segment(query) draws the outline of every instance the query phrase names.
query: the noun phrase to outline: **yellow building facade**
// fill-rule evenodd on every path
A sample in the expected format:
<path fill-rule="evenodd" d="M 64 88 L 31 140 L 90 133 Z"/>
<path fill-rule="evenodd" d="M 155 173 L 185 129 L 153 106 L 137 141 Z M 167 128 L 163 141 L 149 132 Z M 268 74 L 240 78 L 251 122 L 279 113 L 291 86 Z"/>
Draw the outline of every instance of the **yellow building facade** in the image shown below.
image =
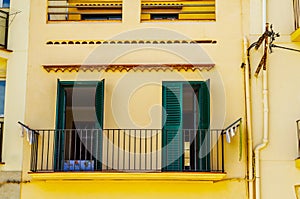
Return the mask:
<path fill-rule="evenodd" d="M 298 32 L 296 31 L 293 4 L 279 1 L 219 1 L 175 0 L 171 1 L 117 0 L 25 0 L 21 1 L 9 0 L 9 9 L 2 8 L 9 12 L 8 41 L 0 52 L 1 76 L 5 82 L 4 125 L 1 145 L 0 184 L 0 198 L 182 198 L 297 198 L 299 193 L 300 177 L 296 120 L 300 118 L 297 107 L 299 99 L 297 92 L 299 53 L 277 47 L 298 49 Z M 261 71 L 254 75 L 264 53 L 264 41 L 255 51 L 254 44 L 265 31 L 266 21 L 273 25 L 273 29 L 281 35 L 273 42 L 272 53 L 268 53 Z M 264 34 L 270 40 L 273 35 Z M 270 27 L 267 33 L 272 33 Z"/>

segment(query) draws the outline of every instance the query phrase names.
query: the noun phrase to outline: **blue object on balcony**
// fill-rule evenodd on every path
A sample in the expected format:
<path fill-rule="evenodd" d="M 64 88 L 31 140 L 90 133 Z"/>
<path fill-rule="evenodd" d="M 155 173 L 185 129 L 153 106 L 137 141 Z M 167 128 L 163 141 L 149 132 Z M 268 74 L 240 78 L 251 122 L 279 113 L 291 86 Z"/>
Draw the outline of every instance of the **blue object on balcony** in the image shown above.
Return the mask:
<path fill-rule="evenodd" d="M 64 169 L 62 170 L 67 171 L 94 171 L 94 161 L 92 160 L 65 160 L 64 165 Z"/>

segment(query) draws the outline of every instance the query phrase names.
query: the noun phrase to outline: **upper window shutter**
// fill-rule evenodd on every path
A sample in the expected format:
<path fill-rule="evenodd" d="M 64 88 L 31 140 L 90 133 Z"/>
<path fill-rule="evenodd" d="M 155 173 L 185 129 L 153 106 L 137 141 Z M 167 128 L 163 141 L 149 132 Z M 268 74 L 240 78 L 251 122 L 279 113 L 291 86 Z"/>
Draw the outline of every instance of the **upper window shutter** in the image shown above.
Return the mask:
<path fill-rule="evenodd" d="M 95 105 L 96 115 L 98 122 L 99 123 L 95 125 L 102 129 L 103 129 L 103 124 L 104 106 L 104 84 L 105 80 L 103 79 L 102 81 L 98 82 L 96 88 L 95 101 Z"/>
<path fill-rule="evenodd" d="M 183 155 L 182 130 L 182 95 L 183 87 L 182 83 L 163 83 L 163 105 L 164 111 L 163 122 L 165 122 L 163 128 L 163 170 L 168 171 L 179 171 L 183 169 Z"/>

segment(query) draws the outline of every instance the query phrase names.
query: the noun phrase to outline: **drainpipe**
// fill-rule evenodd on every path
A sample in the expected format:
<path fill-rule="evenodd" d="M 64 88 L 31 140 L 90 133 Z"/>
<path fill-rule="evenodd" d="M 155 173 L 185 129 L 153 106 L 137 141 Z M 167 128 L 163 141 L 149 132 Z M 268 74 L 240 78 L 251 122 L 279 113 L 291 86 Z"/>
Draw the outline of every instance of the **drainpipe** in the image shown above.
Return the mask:
<path fill-rule="evenodd" d="M 269 134 L 268 136 L 269 130 L 269 117 L 268 98 L 268 75 L 267 70 L 263 70 L 263 106 L 264 111 L 263 128 L 263 139 L 261 143 L 256 146 L 254 151 L 255 155 L 255 172 L 256 178 L 255 176 L 256 181 L 256 185 L 255 183 L 256 189 L 256 199 L 260 199 L 261 193 L 260 170 L 260 151 L 265 148 L 268 144 L 269 140 Z"/>
<path fill-rule="evenodd" d="M 256 145 L 255 150 L 254 148 L 255 160 L 255 189 L 256 199 L 260 199 L 261 197 L 261 182 L 260 161 L 260 151 L 262 150 L 268 145 L 269 141 L 269 107 L 268 100 L 269 102 L 268 89 L 268 85 L 267 56 L 267 52 L 266 55 L 265 59 L 266 59 L 263 71 L 263 75 L 262 79 L 263 83 L 263 131 L 263 138 L 260 144 Z M 262 0 L 262 21 L 263 29 L 262 29 L 264 32 L 264 29 L 268 30 L 268 24 L 266 23 L 267 15 L 267 0 Z M 268 37 L 265 41 L 265 51 L 267 50 L 268 46 Z"/>
<path fill-rule="evenodd" d="M 248 165 L 248 181 L 249 179 L 248 185 L 249 199 L 253 199 L 254 198 L 253 175 L 253 148 L 252 133 L 252 129 L 251 108 L 251 97 L 250 70 L 249 56 L 248 49 L 248 41 L 246 37 L 244 37 L 244 59 L 243 63 L 245 64 L 244 67 L 245 88 L 246 111 L 246 121 L 247 137 L 247 141 L 248 151 L 247 149 L 248 155 L 247 159 Z"/>

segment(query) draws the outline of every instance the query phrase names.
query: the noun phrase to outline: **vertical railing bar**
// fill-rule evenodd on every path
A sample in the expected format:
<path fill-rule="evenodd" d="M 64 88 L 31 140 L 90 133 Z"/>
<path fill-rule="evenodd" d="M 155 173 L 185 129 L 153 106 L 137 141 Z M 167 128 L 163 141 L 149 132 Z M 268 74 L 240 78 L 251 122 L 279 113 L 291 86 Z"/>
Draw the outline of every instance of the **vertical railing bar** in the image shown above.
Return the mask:
<path fill-rule="evenodd" d="M 136 128 L 134 131 L 134 171 L 136 168 L 136 138 L 137 140 L 136 135 Z"/>
<path fill-rule="evenodd" d="M 34 160 L 33 159 L 34 155 L 32 154 L 36 154 L 35 153 L 34 149 L 36 141 L 31 147 L 31 152 L 30 161 L 31 159 L 30 166 L 30 170 L 34 172 L 35 172 L 34 169 Z"/>
<path fill-rule="evenodd" d="M 147 130 L 143 130 L 145 131 L 145 139 L 144 137 L 145 143 L 145 151 L 144 155 L 145 159 L 145 170 L 147 170 L 147 145 L 148 139 L 147 134 Z"/>
<path fill-rule="evenodd" d="M 84 130 L 80 129 L 80 136 L 79 137 L 80 141 L 79 144 L 80 142 L 79 153 L 79 160 L 83 159 L 82 158 L 82 153 L 83 147 L 82 149 L 83 145 L 82 147 L 83 143 L 82 140 L 83 142 L 83 131 Z"/>
<path fill-rule="evenodd" d="M 210 167 L 210 171 L 214 171 L 215 163 L 214 159 L 216 155 L 215 153 L 216 148 L 213 144 L 214 137 L 213 133 L 215 132 L 213 130 L 209 130 L 209 139 L 210 137 L 209 142 L 210 140 L 209 149 L 211 154 L 210 157 L 210 163 L 209 161 Z"/>
<path fill-rule="evenodd" d="M 43 166 L 44 156 L 44 142 L 45 138 L 44 134 L 44 130 L 42 130 L 42 142 L 41 157 L 41 170 L 43 170 Z"/>
<path fill-rule="evenodd" d="M 112 155 L 111 159 L 112 163 L 112 171 L 114 168 L 114 146 L 115 134 L 115 130 L 112 130 Z"/>
<path fill-rule="evenodd" d="M 62 150 L 61 148 L 62 140 L 61 135 L 62 137 L 61 132 L 62 131 L 58 130 L 56 131 L 58 138 L 58 147 L 57 154 L 58 152 L 57 163 L 57 169 L 60 170 L 61 168 L 61 161 L 63 160 L 63 156 L 61 155 L 64 154 L 60 151 Z"/>
<path fill-rule="evenodd" d="M 140 154 L 140 165 L 139 169 L 141 170 L 142 166 L 141 167 L 142 161 L 142 130 L 138 130 L 140 131 L 140 150 L 139 148 Z"/>
<path fill-rule="evenodd" d="M 34 169 L 37 168 L 37 161 L 36 163 L 34 156 L 35 158 L 36 151 L 35 153 L 36 149 L 35 151 L 36 144 L 33 144 L 31 147 L 32 151 L 31 154 L 31 158 L 32 164 L 31 165 L 31 169 L 36 172 L 37 170 L 38 169 Z"/>
<path fill-rule="evenodd" d="M 36 164 L 34 165 L 36 165 L 35 170 L 37 171 L 38 166 L 37 161 L 38 163 L 37 157 L 38 159 L 38 141 L 36 142 L 37 144 L 36 143 L 35 156 L 35 160 Z M 37 134 L 37 136 L 38 136 L 38 135 Z M 37 140 L 38 140 L 38 139 L 37 138 Z"/>
<path fill-rule="evenodd" d="M 120 151 L 120 131 L 118 128 L 117 132 L 118 130 L 118 152 L 117 156 L 118 154 L 117 160 L 117 164 L 118 164 L 117 168 L 119 171 L 120 167 L 120 153 L 119 155 Z"/>
<path fill-rule="evenodd" d="M 131 134 L 132 130 L 130 129 L 128 134 L 129 140 L 129 145 L 128 143 L 129 146 L 127 154 L 128 152 L 128 170 L 132 169 L 131 168 L 131 163 L 130 165 L 131 157 L 130 159 L 131 153 Z"/>
<path fill-rule="evenodd" d="M 178 150 L 179 148 L 178 153 L 179 160 L 180 160 L 180 157 L 181 159 L 182 169 L 183 168 L 182 170 L 184 170 L 184 166 L 184 162 L 183 163 L 182 161 L 184 161 L 184 156 L 185 155 L 181 153 L 185 151 L 180 151 L 184 148 L 182 147 L 184 144 L 184 140 L 183 131 L 185 130 L 180 129 L 182 130 L 177 131 L 177 133 L 179 132 L 180 134 L 178 135 L 182 137 L 179 137 L 180 142 L 179 140 L 178 145 L 179 143 Z M 180 169 L 180 162 L 181 161 L 178 161 L 178 165 Z M 181 143 L 181 147 L 180 145 Z"/>
<path fill-rule="evenodd" d="M 94 154 L 93 147 L 93 140 L 94 142 L 93 138 L 93 134 L 95 129 L 90 129 L 90 137 L 91 135 L 90 142 L 90 146 L 91 144 L 90 149 L 90 162 L 92 165 L 93 152 Z"/>
<path fill-rule="evenodd" d="M 106 161 L 107 159 L 106 166 L 107 171 L 108 169 L 109 155 L 109 144 L 110 130 L 108 130 L 107 133 L 107 156 Z"/>
<path fill-rule="evenodd" d="M 55 146 L 56 148 L 55 143 L 55 131 L 54 129 L 52 134 L 53 138 L 53 151 L 52 149 L 53 153 L 52 162 L 52 168 L 54 172 L 55 167 L 55 163 L 54 165 L 55 161 L 55 150 L 56 150 Z M 51 131 L 52 133 L 52 130 Z"/>
<path fill-rule="evenodd" d="M 224 135 L 223 137 L 223 131 L 221 131 L 221 137 L 222 143 L 221 141 L 222 149 L 222 163 L 221 161 L 222 165 L 222 169 L 221 167 L 223 173 L 224 171 L 224 137 L 223 139 Z"/>
<path fill-rule="evenodd" d="M 93 155 L 92 153 L 92 156 L 95 162 L 94 165 L 95 166 L 94 169 L 96 171 L 98 171 L 98 160 L 99 162 L 98 157 L 99 144 L 99 140 L 98 133 L 99 129 L 95 128 L 95 130 L 93 131 L 95 134 L 95 151 Z"/>
<path fill-rule="evenodd" d="M 50 169 L 49 168 L 48 166 L 49 160 L 49 154 L 50 156 L 49 152 L 50 138 L 49 134 L 50 135 L 49 129 L 47 132 L 48 142 L 47 146 L 48 144 L 47 149 L 47 159 L 46 164 L 47 162 L 46 166 L 46 170 Z"/>
<path fill-rule="evenodd" d="M 220 160 L 221 162 L 220 158 L 221 160 L 220 155 L 220 149 L 221 151 L 220 146 L 220 142 L 219 137 L 220 139 L 219 135 L 219 131 L 217 130 L 216 129 L 216 133 L 217 139 L 216 137 L 217 141 L 218 149 L 217 158 L 217 162 L 218 162 L 217 166 L 217 170 L 220 171 L 220 162 L 221 164 Z M 221 134 L 220 136 L 222 136 Z"/>
<path fill-rule="evenodd" d="M 214 171 L 214 163 L 213 159 L 214 161 L 215 151 L 215 146 L 212 145 L 213 135 L 213 130 L 208 129 L 207 132 L 208 130 L 209 136 L 209 143 L 208 147 L 209 153 L 210 154 L 209 157 L 210 157 L 209 160 L 208 165 L 209 163 L 210 172 L 213 171 Z"/>
<path fill-rule="evenodd" d="M 84 146 L 85 152 L 84 161 L 88 160 L 87 159 L 87 155 L 88 145 L 88 129 L 85 129 L 85 135 L 84 144 L 85 148 Z M 81 163 L 80 165 L 80 170 L 81 168 Z"/>
<path fill-rule="evenodd" d="M 219 132 L 220 131 L 216 130 L 216 137 L 217 141 L 216 142 L 218 143 L 216 143 L 218 147 L 217 152 L 218 150 L 217 155 L 217 157 L 216 158 L 218 163 L 217 166 L 217 171 L 221 172 L 220 171 L 220 149 L 221 151 L 220 147 Z"/>
<path fill-rule="evenodd" d="M 158 129 L 156 132 L 156 170 L 158 170 L 158 131 L 157 133 Z M 161 130 L 160 133 L 162 133 Z"/>
<path fill-rule="evenodd" d="M 123 136 L 123 170 L 125 170 L 125 156 L 126 156 L 125 152 L 126 144 L 125 146 L 126 142 L 126 135 L 125 137 L 126 130 L 123 130 L 123 134 L 122 132 Z"/>
<path fill-rule="evenodd" d="M 66 130 L 66 134 L 68 131 L 69 136 L 68 143 L 69 146 L 68 157 L 67 157 L 69 161 L 71 158 L 71 130 Z M 75 162 L 74 164 L 74 171 L 75 169 Z"/>
<path fill-rule="evenodd" d="M 76 160 L 77 150 L 77 138 L 78 140 L 77 131 L 79 130 L 75 129 L 74 132 L 74 156 L 73 154 L 74 158 L 73 156 L 74 160 Z"/>
<path fill-rule="evenodd" d="M 169 131 L 169 130 L 166 129 L 165 138 L 166 142 L 165 149 L 166 147 L 165 152 L 165 158 L 166 156 L 165 160 L 164 164 L 166 165 L 164 165 L 168 170 L 169 165 L 168 164 L 169 160 L 168 155 L 168 144 L 167 139 Z"/>
<path fill-rule="evenodd" d="M 198 138 L 197 133 L 198 135 L 198 129 L 194 129 L 193 131 L 192 129 L 194 136 L 193 134 L 194 149 L 194 170 L 197 171 L 197 161 L 198 163 L 197 154 L 197 147 L 199 144 Z M 198 155 L 199 157 L 199 154 Z"/>
<path fill-rule="evenodd" d="M 2 158 L 3 144 L 3 122 L 0 122 L 1 127 L 0 132 L 0 162 L 2 162 Z"/>
<path fill-rule="evenodd" d="M 207 154 L 209 150 L 209 146 L 210 142 L 207 142 L 211 140 L 209 139 L 208 141 L 208 136 L 210 136 L 209 131 L 208 129 L 204 130 L 206 131 L 205 136 L 206 134 L 205 138 L 205 142 L 206 150 L 205 151 L 206 155 L 205 153 L 206 157 L 206 168 L 210 168 L 208 167 L 210 163 L 210 159 L 212 158 L 207 158 L 207 155 L 209 154 Z"/>
<path fill-rule="evenodd" d="M 153 150 L 153 145 L 152 141 L 153 137 L 153 132 L 155 131 L 151 130 L 150 131 L 150 137 L 151 135 L 150 140 L 150 170 L 152 170 L 152 158 L 153 152 L 152 154 Z"/>

